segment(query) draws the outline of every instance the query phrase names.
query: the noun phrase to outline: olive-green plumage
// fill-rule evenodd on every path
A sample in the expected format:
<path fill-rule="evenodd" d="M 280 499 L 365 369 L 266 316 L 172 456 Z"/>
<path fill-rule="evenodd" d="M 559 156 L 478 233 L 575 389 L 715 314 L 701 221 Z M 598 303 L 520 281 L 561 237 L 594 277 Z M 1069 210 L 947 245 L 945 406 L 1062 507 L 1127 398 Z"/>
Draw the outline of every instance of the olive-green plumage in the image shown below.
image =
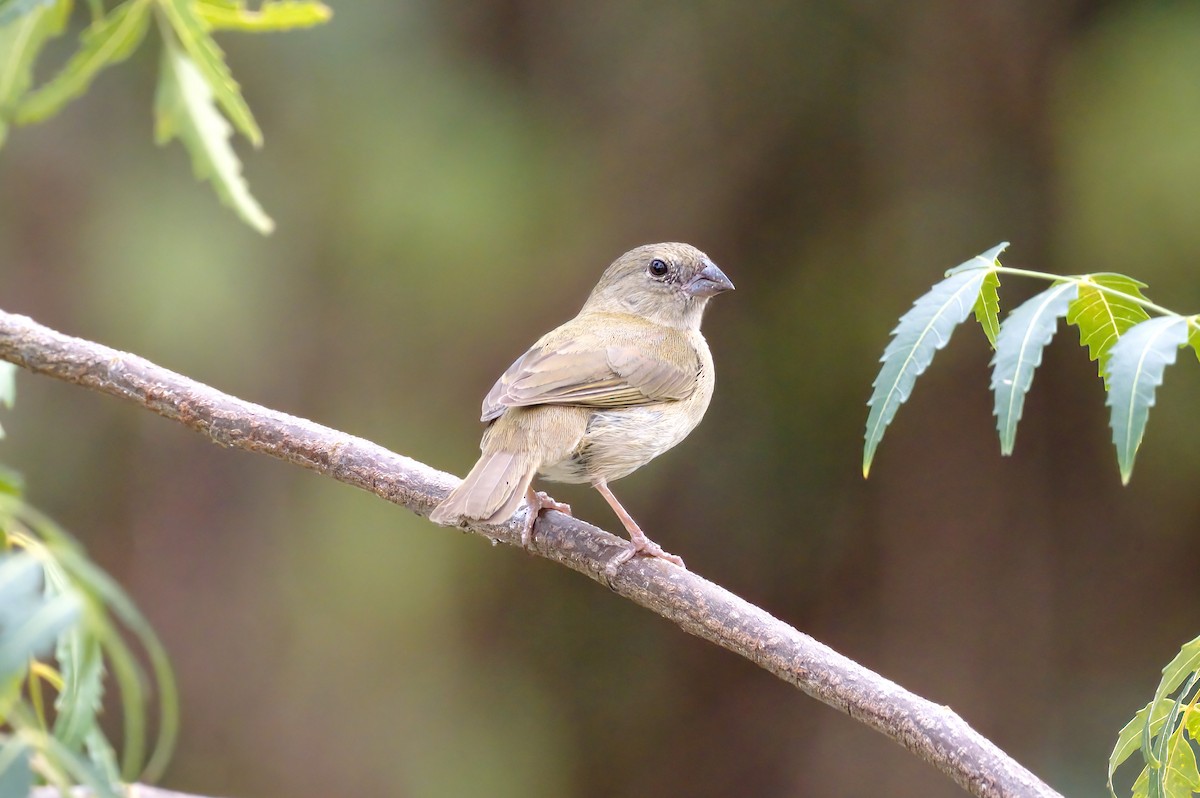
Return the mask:
<path fill-rule="evenodd" d="M 607 268 L 577 316 L 543 336 L 502 375 L 483 401 L 482 420 L 489 423 L 481 442 L 482 456 L 461 484 L 429 516 L 439 524 L 453 524 L 464 518 L 499 523 L 511 517 L 524 501 L 531 506 L 526 528 L 526 543 L 540 508 L 570 509 L 530 490 L 531 481 L 538 472 L 551 481 L 593 484 L 614 508 L 635 544 L 615 565 L 639 551 L 683 564 L 649 541 L 608 490 L 607 483 L 627 475 L 680 442 L 701 420 L 712 397 L 714 378 L 712 357 L 699 325 L 708 298 L 734 286 L 705 254 L 687 244 L 666 243 L 639 247 L 623 255 Z"/>

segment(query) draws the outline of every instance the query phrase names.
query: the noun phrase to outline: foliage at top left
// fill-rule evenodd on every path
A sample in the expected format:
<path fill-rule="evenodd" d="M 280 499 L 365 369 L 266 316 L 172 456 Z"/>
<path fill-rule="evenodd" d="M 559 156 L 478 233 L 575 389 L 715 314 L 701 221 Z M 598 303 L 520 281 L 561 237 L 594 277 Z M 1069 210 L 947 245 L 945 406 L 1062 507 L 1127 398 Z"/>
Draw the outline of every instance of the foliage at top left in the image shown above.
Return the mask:
<path fill-rule="evenodd" d="M 144 43 L 153 21 L 162 48 L 154 110 L 155 140 L 160 146 L 178 138 L 190 155 L 196 179 L 209 181 L 220 199 L 252 227 L 265 235 L 273 230 L 273 222 L 250 192 L 230 140 L 234 129 L 256 147 L 262 146 L 263 135 L 212 33 L 219 31 L 268 32 L 310 27 L 329 20 L 333 12 L 318 0 L 265 0 L 252 9 L 245 0 L 127 0 L 114 4 L 90 0 L 86 4 L 89 21 L 80 31 L 78 47 L 56 73 L 40 85 L 34 86 L 34 68 L 47 42 L 66 33 L 74 8 L 74 0 L 0 0 L 0 147 L 5 142 L 10 126 L 43 122 L 86 91 L 101 70 L 124 61 Z"/>

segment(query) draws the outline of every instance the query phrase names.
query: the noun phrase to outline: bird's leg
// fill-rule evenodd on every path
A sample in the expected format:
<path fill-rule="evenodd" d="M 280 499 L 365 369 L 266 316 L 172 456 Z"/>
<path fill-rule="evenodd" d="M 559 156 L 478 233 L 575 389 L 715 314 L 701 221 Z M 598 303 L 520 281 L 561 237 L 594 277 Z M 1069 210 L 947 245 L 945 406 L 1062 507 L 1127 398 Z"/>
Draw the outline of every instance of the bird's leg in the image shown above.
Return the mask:
<path fill-rule="evenodd" d="M 648 538 L 616 498 L 607 485 L 606 480 L 599 479 L 592 483 L 594 488 L 605 498 L 625 527 L 631 539 L 632 547 L 618 554 L 605 569 L 611 577 L 616 568 L 633 557 L 637 552 L 663 559 L 681 567 L 685 567 L 682 558 L 667 552 L 660 546 Z"/>
<path fill-rule="evenodd" d="M 544 509 L 553 509 L 568 515 L 572 514 L 570 504 L 558 502 L 544 492 L 533 490 L 531 486 L 527 491 L 526 498 L 528 509 L 522 531 L 522 546 L 527 549 L 531 545 L 533 534 L 533 529 L 540 512 Z"/>

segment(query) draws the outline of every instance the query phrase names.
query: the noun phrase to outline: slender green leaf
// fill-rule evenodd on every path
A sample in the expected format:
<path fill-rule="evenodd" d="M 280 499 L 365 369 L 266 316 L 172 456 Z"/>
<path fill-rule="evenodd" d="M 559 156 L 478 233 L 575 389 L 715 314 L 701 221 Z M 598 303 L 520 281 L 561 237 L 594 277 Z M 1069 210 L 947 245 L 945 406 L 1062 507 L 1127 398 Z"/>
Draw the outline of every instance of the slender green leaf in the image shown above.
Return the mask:
<path fill-rule="evenodd" d="M 190 57 L 200 82 L 207 84 L 210 96 L 214 97 L 238 130 L 257 148 L 262 142 L 262 134 L 224 58 L 224 54 L 209 34 L 197 12 L 195 0 L 160 0 L 159 6 L 164 12 L 176 36 Z"/>
<path fill-rule="evenodd" d="M 101 798 L 121 798 L 123 791 L 120 786 L 109 781 L 86 760 L 52 736 L 30 729 L 25 729 L 22 734 L 31 745 L 42 752 L 44 761 L 53 764 L 55 770 L 64 773 L 75 782 L 86 786 Z"/>
<path fill-rule="evenodd" d="M 0 796 L 29 796 L 33 783 L 33 773 L 30 762 L 33 751 L 21 737 L 14 736 L 6 739 L 0 747 Z"/>
<path fill-rule="evenodd" d="M 24 490 L 24 479 L 20 473 L 4 465 L 0 465 L 0 494 L 6 494 L 14 496 L 20 496 Z M 5 546 L 3 530 L 0 530 L 0 550 L 4 550 Z"/>
<path fill-rule="evenodd" d="M 1017 426 L 1022 415 L 1025 397 L 1031 387 L 1035 370 L 1041 363 L 1045 346 L 1049 344 L 1056 330 L 1057 322 L 1067 311 L 1069 305 L 1076 295 L 1075 283 L 1066 282 L 1054 285 L 1025 302 L 1010 313 L 1001 326 L 994 355 L 991 362 L 993 369 L 991 387 L 995 395 L 994 412 L 996 416 L 1002 454 L 1010 455 L 1014 449 Z"/>
<path fill-rule="evenodd" d="M 10 628 L 6 628 L 0 638 L 0 674 L 10 673 L 24 665 L 30 657 L 41 655 L 51 650 L 59 634 L 78 621 L 81 613 L 81 603 L 78 596 L 67 594 L 48 599 L 36 607 L 32 614 Z"/>
<path fill-rule="evenodd" d="M 250 10 L 244 0 L 200 0 L 195 10 L 209 29 L 225 29 L 249 32 L 270 32 L 309 27 L 328 21 L 332 15 L 332 10 L 323 3 L 312 0 L 266 0 L 255 10 Z"/>
<path fill-rule="evenodd" d="M 1079 328 L 1081 346 L 1087 346 L 1091 360 L 1098 361 L 1099 375 L 1104 378 L 1111 348 L 1128 329 L 1151 317 L 1134 299 L 1146 300 L 1141 291 L 1145 284 L 1123 275 L 1111 273 L 1099 273 L 1082 277 L 1079 284 L 1079 293 L 1068 309 L 1066 322 Z"/>
<path fill-rule="evenodd" d="M 10 362 L 4 361 L 0 361 L 0 404 L 10 408 L 12 407 L 15 401 L 15 384 L 16 366 Z M 0 426 L 0 438 L 3 438 L 5 434 L 2 426 Z M 0 475 L 0 481 L 2 481 L 2 475 Z"/>
<path fill-rule="evenodd" d="M 177 738 L 179 715 L 178 695 L 173 673 L 165 650 L 149 623 L 115 581 L 85 557 L 65 534 L 51 525 L 44 530 L 56 557 L 78 586 L 111 611 L 116 618 L 135 635 L 148 656 L 158 689 L 159 705 L 158 737 L 152 754 L 142 771 L 142 779 L 153 781 L 163 772 Z M 126 721 L 126 736 L 123 755 L 127 777 L 132 780 L 145 748 L 145 699 L 142 685 L 145 681 L 135 658 L 114 626 L 102 615 L 92 615 L 96 635 L 104 647 L 117 682 L 122 703 L 122 713 Z"/>
<path fill-rule="evenodd" d="M 1168 748 L 1167 756 L 1162 775 L 1162 794 L 1171 798 L 1179 797 L 1192 798 L 1193 793 L 1200 790 L 1200 771 L 1197 767 L 1196 755 L 1190 743 L 1180 730 L 1171 735 Z"/>
<path fill-rule="evenodd" d="M 1165 367 L 1175 362 L 1179 347 L 1186 343 L 1188 335 L 1187 321 L 1184 317 L 1168 316 L 1149 320 L 1130 328 L 1111 349 L 1107 373 L 1109 389 L 1106 403 L 1111 409 L 1110 420 L 1123 483 L 1127 484 L 1130 479 L 1136 454 L 1142 440 L 1150 408 L 1155 404 L 1156 388 L 1161 384 Z"/>
<path fill-rule="evenodd" d="M 101 640 L 94 635 L 91 629 L 77 629 L 60 636 L 56 650 L 56 658 L 65 684 L 55 700 L 56 716 L 53 731 L 55 737 L 74 750 L 80 748 L 91 731 L 96 728 L 97 716 L 101 710 L 104 691 L 103 682 L 105 671 L 101 650 Z"/>
<path fill-rule="evenodd" d="M 0 404 L 9 408 L 13 407 L 15 401 L 16 391 L 15 379 L 17 368 L 13 363 L 5 361 L 0 361 Z"/>
<path fill-rule="evenodd" d="M 1180 788 L 1189 777 L 1189 773 L 1195 773 L 1196 768 L 1194 755 L 1183 736 L 1183 728 L 1179 721 L 1186 708 L 1186 699 L 1200 677 L 1200 673 L 1191 672 L 1187 681 L 1172 704 L 1172 710 L 1154 748 L 1154 756 L 1148 759 L 1161 764 L 1158 768 L 1151 764 L 1151 773 L 1155 777 L 1150 792 L 1163 796 L 1186 795 L 1190 796 L 1190 791 L 1181 793 Z M 1183 742 L 1187 752 L 1179 750 L 1178 742 Z M 1195 778 L 1200 780 L 1200 774 L 1196 774 Z M 1143 744 L 1148 745 L 1150 740 L 1146 740 Z"/>
<path fill-rule="evenodd" d="M 68 0 L 61 0 L 53 5 L 34 4 L 18 17 L 0 26 L 0 146 L 4 142 L 14 110 L 32 83 L 34 63 L 42 48 L 48 40 L 63 33 L 73 4 Z"/>
<path fill-rule="evenodd" d="M 54 5 L 59 0 L 5 0 L 0 6 L 0 27 L 6 26 L 20 18 L 37 11 L 41 11 Z"/>
<path fill-rule="evenodd" d="M 1162 670 L 1163 675 L 1157 688 L 1152 704 L 1156 706 L 1169 695 L 1175 692 L 1190 675 L 1200 670 L 1200 636 L 1184 644 L 1178 653 Z"/>
<path fill-rule="evenodd" d="M 99 725 L 93 725 L 86 736 L 84 743 L 84 748 L 92 765 L 108 783 L 117 784 L 123 780 L 114 750 Z"/>
<path fill-rule="evenodd" d="M 96 76 L 103 68 L 123 61 L 133 53 L 144 38 L 149 25 L 151 6 L 149 0 L 127 0 L 106 16 L 85 29 L 81 35 L 80 48 L 56 76 L 43 86 L 27 95 L 17 109 L 17 121 L 22 124 L 44 120 L 58 111 L 71 100 L 83 94 Z"/>
<path fill-rule="evenodd" d="M 208 85 L 190 57 L 168 40 L 163 49 L 156 103 L 156 140 L 161 146 L 177 136 L 190 153 L 195 177 L 211 182 L 222 201 L 234 209 L 243 220 L 263 234 L 271 232 L 273 223 L 250 193 L 241 171 L 241 165 L 229 141 L 231 128 L 213 104 L 213 96 Z"/>
<path fill-rule="evenodd" d="M 956 272 L 933 286 L 929 292 L 915 301 L 913 307 L 901 317 L 881 358 L 883 365 L 873 384 L 874 390 L 868 402 L 870 409 L 866 427 L 863 467 L 863 475 L 867 475 L 876 449 L 900 405 L 908 399 L 917 378 L 930 364 L 935 353 L 948 343 L 954 330 L 971 312 L 988 271 L 985 267 Z"/>
<path fill-rule="evenodd" d="M 999 330 L 999 303 L 998 288 L 1000 284 L 999 275 L 996 271 L 989 271 L 985 277 L 977 300 L 974 309 L 974 315 L 984 332 L 993 350 L 996 348 L 997 337 Z"/>
<path fill-rule="evenodd" d="M 1108 786 L 1114 798 L 1116 798 L 1113 783 L 1113 777 L 1117 768 L 1141 747 L 1143 736 L 1148 728 L 1151 737 L 1158 735 L 1165 723 L 1174 703 L 1165 697 L 1156 702 L 1152 702 L 1141 709 L 1135 715 L 1121 730 L 1109 759 L 1108 776 Z"/>

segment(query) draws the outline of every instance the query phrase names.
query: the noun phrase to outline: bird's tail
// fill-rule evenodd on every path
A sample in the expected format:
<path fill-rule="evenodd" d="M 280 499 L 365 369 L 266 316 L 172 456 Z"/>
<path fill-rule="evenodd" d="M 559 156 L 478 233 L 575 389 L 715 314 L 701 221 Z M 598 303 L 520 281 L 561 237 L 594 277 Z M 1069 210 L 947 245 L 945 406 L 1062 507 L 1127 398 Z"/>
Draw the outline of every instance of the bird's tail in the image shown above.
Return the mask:
<path fill-rule="evenodd" d="M 538 465 L 528 453 L 520 452 L 496 451 L 484 453 L 460 485 L 451 492 L 430 514 L 429 519 L 441 525 L 453 525 L 463 518 L 496 524 L 504 521 L 513 515 L 524 498 Z"/>

